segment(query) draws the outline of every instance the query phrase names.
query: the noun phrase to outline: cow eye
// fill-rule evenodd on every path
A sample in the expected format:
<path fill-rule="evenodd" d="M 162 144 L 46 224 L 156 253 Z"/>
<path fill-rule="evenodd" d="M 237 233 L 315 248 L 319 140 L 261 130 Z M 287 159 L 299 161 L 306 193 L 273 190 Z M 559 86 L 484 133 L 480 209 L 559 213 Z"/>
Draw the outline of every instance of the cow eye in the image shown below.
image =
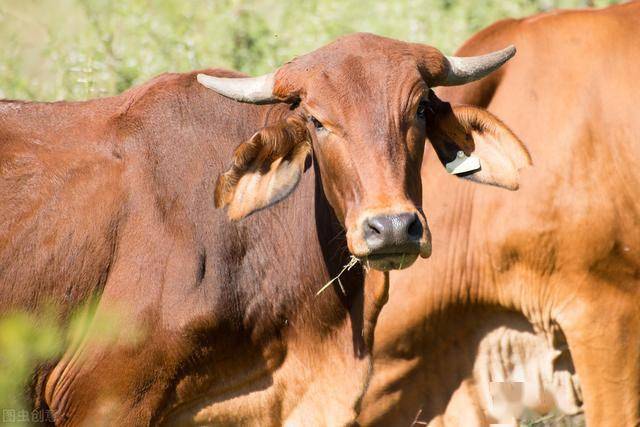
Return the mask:
<path fill-rule="evenodd" d="M 316 130 L 320 130 L 324 129 L 324 127 L 322 123 L 314 117 L 313 116 L 309 116 L 310 121 L 311 121 L 316 129 Z"/>
<path fill-rule="evenodd" d="M 419 119 L 423 120 L 426 118 L 427 110 L 427 100 L 423 100 L 419 103 L 416 114 Z"/>

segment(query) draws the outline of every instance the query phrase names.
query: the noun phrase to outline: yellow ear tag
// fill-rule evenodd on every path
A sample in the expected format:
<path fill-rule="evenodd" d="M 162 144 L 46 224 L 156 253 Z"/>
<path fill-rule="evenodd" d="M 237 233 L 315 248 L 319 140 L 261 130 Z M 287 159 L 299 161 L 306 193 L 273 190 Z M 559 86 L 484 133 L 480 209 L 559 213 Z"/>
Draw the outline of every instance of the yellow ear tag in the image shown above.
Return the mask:
<path fill-rule="evenodd" d="M 455 159 L 445 165 L 447 172 L 454 175 L 465 174 L 463 173 L 473 172 L 481 169 L 481 163 L 479 158 L 474 156 L 466 156 L 463 151 L 458 151 Z"/>

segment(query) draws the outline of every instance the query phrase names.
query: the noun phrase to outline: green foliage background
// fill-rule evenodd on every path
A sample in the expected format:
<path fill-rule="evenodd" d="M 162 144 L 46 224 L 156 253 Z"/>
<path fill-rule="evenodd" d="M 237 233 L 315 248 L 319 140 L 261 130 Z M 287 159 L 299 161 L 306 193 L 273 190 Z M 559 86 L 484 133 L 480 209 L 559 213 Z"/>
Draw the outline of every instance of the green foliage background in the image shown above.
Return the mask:
<path fill-rule="evenodd" d="M 117 93 L 162 72 L 181 71 L 217 66 L 235 69 L 252 74 L 267 72 L 293 57 L 322 45 L 342 34 L 358 31 L 367 31 L 404 40 L 428 43 L 450 53 L 474 32 L 501 18 L 525 16 L 536 12 L 562 7 L 603 6 L 617 1 L 609 0 L 155 0 L 0 0 L 0 98 L 51 100 L 58 99 L 83 99 Z"/>

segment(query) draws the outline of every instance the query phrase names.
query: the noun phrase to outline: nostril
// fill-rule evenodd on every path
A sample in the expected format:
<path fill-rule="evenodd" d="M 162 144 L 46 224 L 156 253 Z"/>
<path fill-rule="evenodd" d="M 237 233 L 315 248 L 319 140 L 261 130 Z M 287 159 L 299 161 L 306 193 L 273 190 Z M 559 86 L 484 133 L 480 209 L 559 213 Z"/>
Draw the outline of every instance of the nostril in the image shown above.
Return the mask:
<path fill-rule="evenodd" d="M 373 217 L 368 219 L 365 224 L 364 231 L 364 236 L 366 243 L 370 250 L 374 251 L 384 246 L 388 238 L 388 227 L 385 227 L 385 222 L 384 218 L 377 217 Z"/>
<path fill-rule="evenodd" d="M 385 229 L 384 224 L 380 218 L 372 218 L 367 221 L 367 230 L 366 230 L 368 234 L 379 235 L 383 234 Z"/>
<path fill-rule="evenodd" d="M 417 214 L 413 214 L 413 220 L 407 229 L 407 233 L 409 237 L 413 239 L 417 239 L 421 238 L 422 234 L 422 226 L 420 222 Z"/>
<path fill-rule="evenodd" d="M 381 230 L 373 224 L 369 223 L 368 226 L 369 230 L 374 234 L 381 234 Z"/>

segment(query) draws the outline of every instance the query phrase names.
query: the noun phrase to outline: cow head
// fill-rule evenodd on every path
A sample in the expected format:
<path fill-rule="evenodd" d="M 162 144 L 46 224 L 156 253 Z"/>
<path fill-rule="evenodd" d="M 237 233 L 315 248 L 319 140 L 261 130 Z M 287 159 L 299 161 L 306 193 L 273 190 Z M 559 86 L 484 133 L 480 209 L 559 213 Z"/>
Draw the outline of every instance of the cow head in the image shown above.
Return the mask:
<path fill-rule="evenodd" d="M 222 78 L 198 75 L 200 83 L 227 97 L 243 102 L 258 103 L 286 102 L 292 104 L 293 113 L 280 123 L 260 130 L 236 149 L 230 169 L 219 178 L 215 198 L 217 206 L 227 206 L 229 218 L 239 219 L 279 201 L 292 192 L 303 174 L 307 157 L 313 154 L 318 165 L 325 194 L 347 233 L 347 243 L 352 254 L 367 261 L 374 268 L 385 270 L 407 267 L 419 256 L 428 257 L 431 251 L 430 233 L 422 210 L 421 167 L 425 141 L 429 140 L 450 172 L 485 183 L 512 188 L 517 187 L 518 169 L 528 162 L 528 155 L 519 141 L 504 125 L 485 111 L 470 107 L 454 108 L 438 99 L 430 88 L 440 85 L 458 85 L 481 78 L 499 67 L 516 53 L 513 47 L 479 57 L 465 58 L 447 57 L 431 46 L 402 42 L 368 34 L 357 34 L 344 37 L 309 54 L 297 58 L 270 74 L 254 78 Z"/>

